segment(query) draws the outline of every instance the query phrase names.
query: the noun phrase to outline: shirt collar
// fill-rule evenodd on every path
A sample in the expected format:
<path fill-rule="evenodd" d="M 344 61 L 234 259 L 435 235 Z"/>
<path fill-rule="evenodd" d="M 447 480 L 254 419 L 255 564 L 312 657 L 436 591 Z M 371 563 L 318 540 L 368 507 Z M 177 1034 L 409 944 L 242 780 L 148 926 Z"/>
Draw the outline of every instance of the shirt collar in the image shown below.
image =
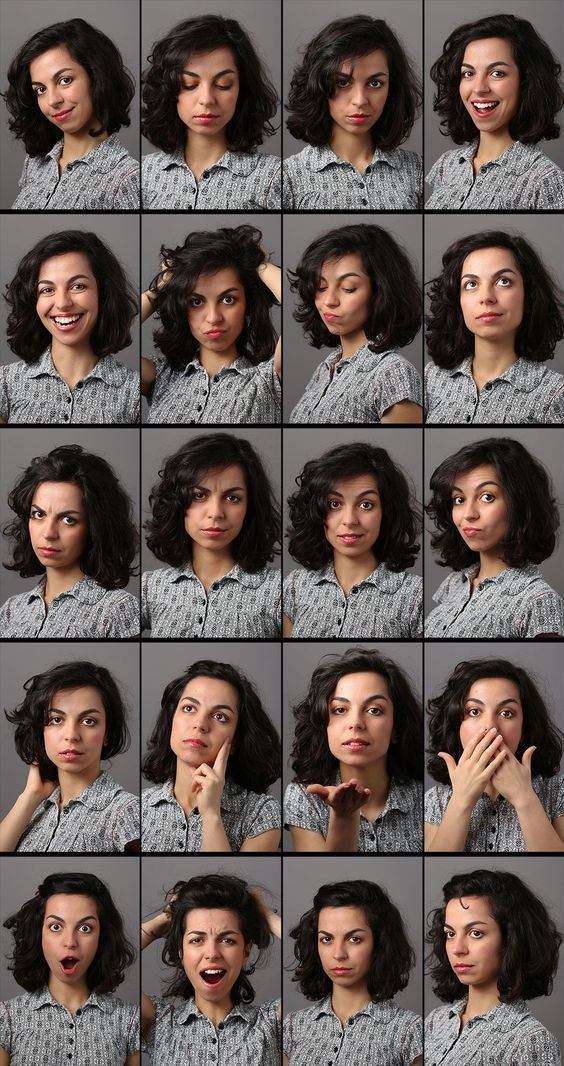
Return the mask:
<path fill-rule="evenodd" d="M 337 365 L 342 361 L 343 365 L 348 364 L 352 365 L 355 371 L 360 373 L 372 371 L 389 352 L 385 352 L 377 353 L 372 350 L 369 343 L 362 346 L 347 359 L 342 360 L 342 349 L 340 348 L 335 352 L 331 352 L 324 361 L 326 366 L 330 368 Z"/>
<path fill-rule="evenodd" d="M 64 1006 L 53 998 L 46 984 L 44 987 L 34 992 L 27 993 L 27 1004 L 31 1010 L 36 1010 L 46 1005 L 58 1007 Z M 91 991 L 87 1002 L 80 1008 L 82 1012 L 87 1007 L 94 1006 L 106 1013 L 112 1013 L 116 1005 L 111 996 L 102 994 L 98 995 L 95 991 Z"/>
<path fill-rule="evenodd" d="M 80 795 L 74 798 L 71 802 L 78 802 L 93 810 L 105 810 L 113 797 L 122 790 L 120 787 L 113 779 L 107 771 L 103 771 Z M 57 805 L 60 797 L 60 787 L 58 786 L 45 802 Z"/>
<path fill-rule="evenodd" d="M 525 173 L 542 154 L 541 150 L 536 145 L 526 145 L 518 141 L 511 145 L 496 159 L 482 165 L 481 169 L 483 170 L 492 166 L 500 166 L 505 168 L 507 172 L 519 175 Z M 478 145 L 478 141 L 474 141 L 459 152 L 459 160 L 472 162 Z"/>
<path fill-rule="evenodd" d="M 71 597 L 76 599 L 80 603 L 92 605 L 97 603 L 105 595 L 107 591 L 90 577 L 85 576 L 77 581 L 70 589 L 58 595 L 55 599 L 60 599 L 64 597 Z M 28 593 L 28 603 L 30 603 L 35 599 L 43 599 L 45 588 L 46 579 L 45 577 Z"/>
<path fill-rule="evenodd" d="M 334 151 L 328 146 L 320 147 L 309 146 L 302 152 L 305 157 L 304 161 L 304 165 L 307 170 L 319 172 L 330 166 L 340 165 L 343 166 L 354 166 L 351 163 L 336 155 Z M 372 158 L 369 165 L 380 162 L 388 164 L 395 168 L 400 167 L 400 160 L 397 153 L 384 151 L 382 148 L 375 148 Z"/>
<path fill-rule="evenodd" d="M 129 155 L 126 149 L 122 144 L 115 132 L 105 140 L 92 147 L 84 156 L 71 161 L 70 166 L 81 164 L 91 167 L 93 172 L 107 173 L 109 162 L 112 167 Z M 48 153 L 46 158 L 50 158 L 58 162 L 63 146 L 63 138 L 59 138 Z"/>
<path fill-rule="evenodd" d="M 480 585 L 492 582 L 492 583 L 501 584 L 514 579 L 515 575 L 523 575 L 525 578 L 530 579 L 541 576 L 540 569 L 537 564 L 530 563 L 521 568 L 507 567 L 494 577 L 484 578 Z M 464 580 L 469 582 L 477 575 L 477 564 L 473 563 L 461 572 Z"/>
<path fill-rule="evenodd" d="M 250 372 L 254 372 L 255 366 L 246 356 L 240 355 L 228 366 L 222 368 L 218 373 L 220 375 L 230 371 L 234 371 L 240 374 L 247 374 Z M 198 354 L 185 366 L 183 373 L 186 375 L 205 369 L 202 367 Z"/>
<path fill-rule="evenodd" d="M 369 1002 L 366 1006 L 356 1013 L 353 1017 L 366 1016 L 376 1023 L 381 1022 L 389 1022 L 397 1011 L 397 1007 L 393 1000 L 386 1000 L 379 1003 Z M 331 996 L 330 994 L 313 1009 L 316 1020 L 323 1015 L 331 1015 L 336 1017 L 332 1008 L 331 1001 Z"/>
<path fill-rule="evenodd" d="M 218 161 L 205 169 L 210 172 L 217 168 L 226 170 L 237 175 L 247 176 L 255 170 L 257 165 L 257 153 L 234 152 L 228 149 Z M 162 152 L 161 170 L 166 170 L 175 167 L 184 167 L 190 169 L 186 163 L 183 150 L 179 149 L 176 153 Z"/>
<path fill-rule="evenodd" d="M 122 386 L 126 378 L 126 368 L 111 356 L 111 354 L 99 359 L 95 366 L 83 380 L 90 378 L 103 380 L 106 384 L 118 387 Z M 50 346 L 41 356 L 39 360 L 28 368 L 28 376 L 35 378 L 45 375 L 61 378 L 53 363 Z"/>
<path fill-rule="evenodd" d="M 523 392 L 531 392 L 536 389 L 548 371 L 544 364 L 521 358 L 518 358 L 516 362 L 496 378 L 490 380 L 500 380 L 509 382 L 516 390 Z M 447 371 L 450 377 L 454 377 L 460 374 L 473 380 L 471 371 L 472 363 L 472 356 L 467 356 L 458 366 Z"/>
<path fill-rule="evenodd" d="M 196 1006 L 194 998 L 190 997 L 186 1002 L 179 1010 L 175 1011 L 174 1018 L 176 1024 L 183 1025 L 187 1024 L 192 1019 L 206 1019 Z M 249 1024 L 253 1022 L 256 1016 L 256 1008 L 250 1005 L 240 1004 L 238 1006 L 234 1006 L 223 1021 L 223 1025 L 231 1018 L 238 1017 Z"/>
<path fill-rule="evenodd" d="M 385 563 L 381 563 L 375 568 L 373 572 L 361 581 L 354 585 L 359 588 L 365 585 L 371 585 L 378 588 L 380 592 L 392 594 L 398 591 L 402 584 L 404 579 L 404 572 L 393 572 L 388 569 Z M 337 585 L 339 584 L 336 577 L 333 563 L 330 562 L 321 570 L 315 573 L 313 580 L 314 584 L 319 585 L 327 582 Z"/>
<path fill-rule="evenodd" d="M 529 1010 L 524 1000 L 518 999 L 510 1003 L 501 1003 L 491 1009 L 483 1015 L 479 1015 L 469 1021 L 468 1024 L 478 1019 L 493 1023 L 498 1031 L 512 1031 L 521 1020 L 530 1014 Z M 459 1017 L 467 1004 L 467 999 L 462 999 L 451 1005 L 448 1014 L 448 1018 Z"/>
<path fill-rule="evenodd" d="M 228 573 L 212 584 L 220 585 L 225 582 L 234 581 L 246 587 L 257 588 L 263 584 L 268 568 L 265 567 L 254 573 L 247 572 L 239 564 L 235 564 Z M 183 568 L 174 568 L 174 577 L 171 578 L 174 583 L 184 579 L 199 581 L 190 561 Z"/>

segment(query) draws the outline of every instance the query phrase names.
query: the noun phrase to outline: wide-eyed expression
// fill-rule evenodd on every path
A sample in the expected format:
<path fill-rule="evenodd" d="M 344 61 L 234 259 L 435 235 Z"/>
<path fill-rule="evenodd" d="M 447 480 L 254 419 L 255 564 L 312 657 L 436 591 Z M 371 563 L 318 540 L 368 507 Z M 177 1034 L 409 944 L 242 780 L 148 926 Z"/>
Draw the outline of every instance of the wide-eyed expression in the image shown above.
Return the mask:
<path fill-rule="evenodd" d="M 49 897 L 46 903 L 42 931 L 42 950 L 52 978 L 66 985 L 71 985 L 85 981 L 88 970 L 96 955 L 100 936 L 100 923 L 95 900 L 87 895 L 59 893 Z"/>
<path fill-rule="evenodd" d="M 358 558 L 371 552 L 379 537 L 382 518 L 382 505 L 377 480 L 372 474 L 366 474 L 336 482 L 328 496 L 327 510 L 325 520 L 325 534 L 327 540 L 335 552 L 350 558 Z"/>
<path fill-rule="evenodd" d="M 340 678 L 328 702 L 327 740 L 331 753 L 341 764 L 359 767 L 385 760 L 393 737 L 394 719 L 394 709 L 388 684 L 384 677 L 371 671 L 347 674 Z"/>
<path fill-rule="evenodd" d="M 464 701 L 463 718 L 460 727 L 460 740 L 463 748 L 477 735 L 485 729 L 496 728 L 503 738 L 504 746 L 514 755 L 520 743 L 523 729 L 523 710 L 518 686 L 515 682 L 505 678 L 489 677 L 476 680 L 470 687 Z"/>
<path fill-rule="evenodd" d="M 489 988 L 496 988 L 501 965 L 502 935 L 499 925 L 492 916 L 489 899 L 483 896 L 469 896 L 462 899 L 453 899 L 447 903 L 445 914 L 445 927 L 446 952 L 449 963 L 464 987 Z"/>
<path fill-rule="evenodd" d="M 476 250 L 466 257 L 463 264 L 461 278 L 460 302 L 465 324 L 470 332 L 485 340 L 513 343 L 523 319 L 525 296 L 523 279 L 514 256 L 509 250 L 494 247 Z"/>
<path fill-rule="evenodd" d="M 90 78 L 84 67 L 74 59 L 66 45 L 59 45 L 44 52 L 30 63 L 30 74 L 32 89 L 36 96 L 39 108 L 48 120 L 64 133 L 77 136 L 99 128 L 94 112 Z"/>
<path fill-rule="evenodd" d="M 318 923 L 317 945 L 320 961 L 325 973 L 336 986 L 344 989 L 361 988 L 366 986 L 374 951 L 374 938 L 363 908 L 353 906 L 329 907 L 320 909 Z"/>
<path fill-rule="evenodd" d="M 196 1000 L 217 1003 L 229 999 L 233 987 L 250 953 L 250 945 L 245 944 L 238 915 L 233 910 L 214 908 L 197 908 L 188 912 L 185 919 L 185 928 L 180 955 L 181 962 L 187 977 L 194 989 Z"/>
<path fill-rule="evenodd" d="M 91 772 L 99 772 L 102 749 L 106 740 L 106 714 L 100 691 L 95 686 L 81 686 L 74 688 L 62 689 L 55 693 L 51 700 L 43 735 L 46 754 L 58 770 L 80 774 Z"/>
<path fill-rule="evenodd" d="M 498 472 L 493 465 L 483 464 L 466 473 L 460 473 L 455 476 L 455 483 L 452 489 L 452 515 L 453 521 L 464 541 L 472 551 L 483 553 L 501 550 L 508 528 L 508 510 L 504 491 Z"/>
<path fill-rule="evenodd" d="M 460 95 L 463 103 L 478 130 L 485 133 L 496 134 L 505 133 L 519 106 L 520 80 L 519 69 L 515 61 L 511 45 L 508 40 L 500 38 L 486 38 L 473 41 L 467 45 L 463 57 L 460 80 Z"/>
<path fill-rule="evenodd" d="M 189 131 L 213 137 L 225 128 L 235 113 L 239 91 L 239 77 L 236 60 L 231 49 L 224 47 L 207 53 L 188 56 L 182 70 L 180 91 L 177 100 L 177 109 L 179 117 Z"/>
<path fill-rule="evenodd" d="M 335 128 L 348 134 L 361 135 L 370 130 L 382 115 L 389 94 L 389 70 L 387 57 L 383 50 L 379 49 L 366 55 L 342 61 L 335 77 L 335 91 L 328 101 L 329 112 Z"/>
<path fill-rule="evenodd" d="M 245 475 L 242 467 L 238 463 L 221 469 L 214 469 L 203 475 L 198 485 L 194 485 L 191 492 L 192 501 L 185 511 L 184 523 L 186 532 L 196 546 L 214 551 L 222 552 L 234 541 L 241 531 L 247 511 L 248 499 Z"/>
<path fill-rule="evenodd" d="M 38 316 L 46 329 L 64 348 L 71 349 L 86 341 L 94 329 L 99 313 L 98 287 L 89 261 L 85 253 L 69 252 L 49 258 L 42 263 L 39 272 L 36 308 Z"/>
<path fill-rule="evenodd" d="M 218 354 L 229 353 L 244 330 L 246 309 L 246 292 L 234 267 L 227 267 L 210 274 L 202 274 L 197 279 L 194 291 L 188 295 L 188 324 L 190 332 L 200 347 Z"/>
<path fill-rule="evenodd" d="M 38 484 L 33 494 L 29 520 L 29 531 L 32 549 L 44 567 L 62 569 L 79 568 L 79 563 L 85 547 L 88 535 L 88 518 L 81 489 L 75 483 L 46 481 Z"/>
<path fill-rule="evenodd" d="M 203 677 L 196 677 L 187 683 L 179 699 L 172 722 L 170 745 L 177 758 L 189 766 L 196 767 L 204 763 L 212 766 L 221 748 L 226 741 L 233 741 L 237 727 L 239 714 L 239 702 L 237 692 L 231 684 L 222 680 Z"/>
<path fill-rule="evenodd" d="M 315 306 L 329 332 L 339 338 L 358 334 L 360 343 L 365 339 L 364 328 L 370 315 L 372 299 L 372 286 L 371 281 L 363 266 L 361 258 L 358 254 L 348 254 L 338 258 L 327 260 L 322 264 L 315 300 Z"/>

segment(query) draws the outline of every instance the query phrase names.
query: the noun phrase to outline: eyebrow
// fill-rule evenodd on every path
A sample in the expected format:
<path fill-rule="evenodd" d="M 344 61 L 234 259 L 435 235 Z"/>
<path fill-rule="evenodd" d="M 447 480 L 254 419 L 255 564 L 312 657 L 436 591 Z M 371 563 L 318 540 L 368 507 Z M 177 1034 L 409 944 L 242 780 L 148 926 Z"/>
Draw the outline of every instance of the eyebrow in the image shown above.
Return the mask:
<path fill-rule="evenodd" d="M 511 65 L 506 62 L 499 60 L 500 61 L 495 61 L 487 65 L 486 70 L 493 69 L 491 68 L 502 66 L 508 67 Z M 470 64 L 462 62 L 461 67 L 466 67 L 470 69 L 475 70 L 476 68 Z"/>
<path fill-rule="evenodd" d="M 218 78 L 227 74 L 235 74 L 236 70 L 229 68 L 227 68 L 214 75 L 214 78 Z M 181 74 L 200 79 L 202 76 L 193 71 L 183 70 Z"/>
<path fill-rule="evenodd" d="M 83 278 L 88 279 L 90 276 L 82 274 L 77 274 L 67 279 L 67 285 L 79 279 Z M 37 285 L 46 284 L 56 284 L 49 279 L 40 279 L 37 283 Z"/>
<path fill-rule="evenodd" d="M 55 80 L 57 78 L 62 74 L 73 69 L 74 68 L 62 68 L 53 75 L 51 80 Z M 38 81 L 32 80 L 31 84 L 34 85 L 44 86 L 45 83 Z"/>
<path fill-rule="evenodd" d="M 245 491 L 245 486 L 233 486 L 222 491 L 224 494 L 236 491 L 240 492 Z M 192 491 L 197 489 L 198 490 L 208 492 L 211 490 L 204 485 L 199 485 L 197 484 L 192 486 Z"/>
<path fill-rule="evenodd" d="M 379 491 L 374 489 L 368 489 L 356 495 L 355 499 L 360 499 L 370 494 L 379 495 Z M 328 495 L 333 496 L 337 496 L 344 499 L 343 494 L 336 490 L 331 490 Z"/>
<path fill-rule="evenodd" d="M 79 510 L 73 509 L 69 509 L 64 511 L 57 513 L 57 517 L 63 517 L 76 514 L 80 516 L 83 512 Z M 42 511 L 46 513 L 44 508 L 39 505 L 32 502 L 31 509 L 36 509 Z"/>
<path fill-rule="evenodd" d="M 349 277 L 355 277 L 359 278 L 362 276 L 355 272 L 350 272 L 339 275 L 336 280 L 341 281 Z M 319 280 L 322 282 L 326 282 L 325 276 L 321 275 Z"/>
<path fill-rule="evenodd" d="M 365 927 L 359 927 L 349 931 L 344 934 L 345 936 L 349 936 L 355 933 L 360 932 L 365 932 L 367 931 Z M 324 930 L 318 929 L 318 935 L 325 935 L 334 936 L 335 934 Z"/>
<path fill-rule="evenodd" d="M 86 715 L 97 714 L 101 714 L 101 709 L 97 708 L 91 708 L 79 712 L 78 717 L 81 717 Z M 50 707 L 47 713 L 56 713 L 62 716 L 67 716 L 67 712 L 56 707 Z"/>
<path fill-rule="evenodd" d="M 229 705 L 225 704 L 217 704 L 209 708 L 213 711 L 222 710 L 227 710 L 234 714 L 236 710 Z M 201 707 L 201 702 L 194 697 L 188 695 L 181 697 L 180 702 L 189 701 Z"/>
<path fill-rule="evenodd" d="M 218 298 L 222 298 L 224 296 L 229 294 L 234 291 L 239 291 L 243 287 L 235 285 L 230 287 L 218 294 Z M 204 294 L 199 293 L 196 291 L 194 291 L 189 294 L 189 297 L 197 296 L 201 298 L 205 298 Z"/>
<path fill-rule="evenodd" d="M 226 929 L 217 934 L 218 936 L 233 935 L 242 935 L 241 930 L 234 930 Z M 186 935 L 193 935 L 195 934 L 203 936 L 213 935 L 207 931 L 194 929 L 196 930 L 192 930 L 186 931 Z"/>
<path fill-rule="evenodd" d="M 519 273 L 510 267 L 506 267 L 498 270 L 491 275 L 492 278 L 495 278 L 501 275 L 509 272 L 515 274 Z M 475 274 L 468 273 L 461 276 L 461 281 L 465 278 L 474 279 L 478 280 L 480 276 Z"/>
<path fill-rule="evenodd" d="M 381 72 L 376 72 L 370 75 L 365 78 L 366 81 L 370 80 L 376 77 L 387 76 L 388 72 L 386 71 L 379 71 Z M 347 73 L 343 72 L 337 72 L 336 77 L 345 78 L 349 80 L 352 80 L 354 72 Z"/>
<path fill-rule="evenodd" d="M 467 930 L 473 927 L 478 925 L 482 925 L 487 926 L 489 923 L 478 920 L 476 920 L 466 924 L 462 929 Z M 443 928 L 448 929 L 455 931 L 454 927 L 445 922 Z"/>
<path fill-rule="evenodd" d="M 500 701 L 495 705 L 498 707 L 503 706 L 509 703 L 513 703 L 517 706 L 519 705 L 519 701 L 511 697 L 509 697 Z M 471 701 L 471 702 L 480 704 L 482 706 L 486 706 L 485 702 L 476 697 L 472 696 L 468 696 L 464 702 L 466 703 Z"/>
<path fill-rule="evenodd" d="M 87 920 L 97 920 L 97 915 L 87 915 L 78 920 L 79 921 L 75 924 L 79 924 Z M 62 923 L 66 924 L 65 920 L 59 916 L 54 914 L 46 915 L 46 920 L 49 918 L 53 918 Z"/>
<path fill-rule="evenodd" d="M 376 699 L 388 701 L 388 697 L 384 694 L 375 694 L 366 698 L 362 703 L 364 705 Z M 339 702 L 346 703 L 350 705 L 351 701 L 346 698 L 335 695 L 330 698 L 329 702 L 337 701 Z"/>
<path fill-rule="evenodd" d="M 489 484 L 494 485 L 497 487 L 500 487 L 498 483 L 492 480 L 487 480 L 480 483 L 475 487 L 475 491 L 480 489 Z M 463 492 L 463 490 L 458 486 L 454 485 L 451 491 Z"/>

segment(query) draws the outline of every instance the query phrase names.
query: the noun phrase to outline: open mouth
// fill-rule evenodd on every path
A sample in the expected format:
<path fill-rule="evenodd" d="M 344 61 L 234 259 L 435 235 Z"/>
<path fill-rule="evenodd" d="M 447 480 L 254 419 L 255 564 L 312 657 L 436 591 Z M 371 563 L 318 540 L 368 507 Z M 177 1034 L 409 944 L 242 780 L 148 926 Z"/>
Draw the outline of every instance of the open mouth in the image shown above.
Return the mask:
<path fill-rule="evenodd" d="M 80 313 L 80 314 L 60 316 L 50 316 L 50 320 L 54 323 L 58 330 L 65 332 L 70 331 L 75 328 L 82 318 L 84 314 Z"/>
<path fill-rule="evenodd" d="M 472 106 L 476 113 L 480 115 L 487 115 L 492 113 L 499 105 L 499 101 L 495 101 L 483 102 L 472 101 Z"/>
<path fill-rule="evenodd" d="M 68 761 L 72 761 L 80 757 L 82 753 L 76 750 L 67 750 L 60 753 L 61 757 Z"/>
<path fill-rule="evenodd" d="M 222 980 L 226 973 L 224 969 L 209 968 L 200 972 L 200 975 L 206 984 L 210 986 L 215 986 Z"/>
<path fill-rule="evenodd" d="M 68 956 L 61 960 L 60 965 L 62 970 L 65 975 L 69 976 L 74 974 L 77 968 L 79 963 L 79 958 L 72 956 Z"/>
<path fill-rule="evenodd" d="M 356 738 L 342 744 L 344 745 L 342 746 L 349 750 L 362 750 L 369 746 L 367 742 L 359 738 Z"/>

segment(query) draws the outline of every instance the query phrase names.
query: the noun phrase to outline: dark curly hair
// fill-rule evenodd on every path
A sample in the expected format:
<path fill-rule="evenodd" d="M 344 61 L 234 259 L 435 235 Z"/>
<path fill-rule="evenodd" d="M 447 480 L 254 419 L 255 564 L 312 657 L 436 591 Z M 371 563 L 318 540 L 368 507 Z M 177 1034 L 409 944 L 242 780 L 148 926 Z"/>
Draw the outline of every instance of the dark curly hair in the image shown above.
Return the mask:
<path fill-rule="evenodd" d="M 316 147 L 327 145 L 331 139 L 332 122 L 327 101 L 335 95 L 338 78 L 343 62 L 365 56 L 377 50 L 385 51 L 389 67 L 389 92 L 382 116 L 371 128 L 372 143 L 385 151 L 396 148 L 408 138 L 421 105 L 422 96 L 420 82 L 399 40 L 384 21 L 361 13 L 333 21 L 323 28 L 307 45 L 302 62 L 296 69 L 292 77 L 288 98 L 289 117 L 286 124 L 292 136 Z"/>
<path fill-rule="evenodd" d="M 18 912 L 7 919 L 3 924 L 11 932 L 14 939 L 14 948 L 8 968 L 12 971 L 16 982 L 28 992 L 34 992 L 42 988 L 48 981 L 49 969 L 41 948 L 41 934 L 48 900 L 56 894 L 85 895 L 94 900 L 100 925 L 99 943 L 95 957 L 86 974 L 88 989 L 100 994 L 113 992 L 124 979 L 124 972 L 134 961 L 135 951 L 125 934 L 122 918 L 113 901 L 108 886 L 92 873 L 63 872 L 49 874 L 39 886 L 33 897 L 25 902 Z"/>
<path fill-rule="evenodd" d="M 534 754 L 534 773 L 549 777 L 558 773 L 563 751 L 563 735 L 551 720 L 547 706 L 531 673 L 516 664 L 505 659 L 487 658 L 459 662 L 448 679 L 442 691 L 428 702 L 429 722 L 428 771 L 436 781 L 450 786 L 450 779 L 444 760 L 438 757 L 438 751 L 449 752 L 458 762 L 463 750 L 459 735 L 460 726 L 464 717 L 464 705 L 470 689 L 474 682 L 486 678 L 505 678 L 515 683 L 518 688 L 523 712 L 523 731 L 516 753 L 518 760 L 529 746 L 535 745 L 537 749 Z"/>
<path fill-rule="evenodd" d="M 177 24 L 169 33 L 155 44 L 147 60 L 151 65 L 143 74 L 143 109 L 142 132 L 151 143 L 165 152 L 172 153 L 184 148 L 186 137 L 186 127 L 178 115 L 177 102 L 182 83 L 182 69 L 190 56 L 206 54 L 221 48 L 228 48 L 232 51 L 239 76 L 240 87 L 235 112 L 225 129 L 228 146 L 233 151 L 250 152 L 276 130 L 270 121 L 276 113 L 278 97 L 249 36 L 237 20 L 214 14 L 206 14 L 185 20 Z"/>
<path fill-rule="evenodd" d="M 445 41 L 442 54 L 429 71 L 437 89 L 434 98 L 433 108 L 441 117 L 440 128 L 442 135 L 450 137 L 457 145 L 477 139 L 478 131 L 460 97 L 461 68 L 466 47 L 473 41 L 489 38 L 501 38 L 509 41 L 520 76 L 520 98 L 518 110 L 509 123 L 509 133 L 513 140 L 534 145 L 542 139 L 550 140 L 559 137 L 560 128 L 554 119 L 564 103 L 564 93 L 559 82 L 562 67 L 548 45 L 540 36 L 529 21 L 511 14 L 497 14 L 457 27 Z"/>
<path fill-rule="evenodd" d="M 430 313 L 426 318 L 427 331 L 426 338 L 428 353 L 436 365 L 448 369 L 456 368 L 474 349 L 474 335 L 465 325 L 460 302 L 462 268 L 466 257 L 476 250 L 494 248 L 506 248 L 513 256 L 523 280 L 524 290 L 524 314 L 515 339 L 515 350 L 518 356 L 536 362 L 540 362 L 553 358 L 556 344 L 564 335 L 564 294 L 545 266 L 536 251 L 524 237 L 500 231 L 486 231 L 461 238 L 451 244 L 442 257 L 443 272 L 429 283 Z"/>
<path fill-rule="evenodd" d="M 289 552 L 298 563 L 311 570 L 318 570 L 333 560 L 333 550 L 325 535 L 325 523 L 328 510 L 328 498 L 337 482 L 365 475 L 373 475 L 377 481 L 382 507 L 382 520 L 378 539 L 372 550 L 380 562 L 385 562 L 390 571 L 399 572 L 413 566 L 420 549 L 417 539 L 420 523 L 420 514 L 407 478 L 385 449 L 363 442 L 337 445 L 318 458 L 307 461 L 296 480 L 299 489 L 287 499 L 291 526 L 287 531 Z"/>
<path fill-rule="evenodd" d="M 6 569 L 16 571 L 24 578 L 43 574 L 45 569 L 33 550 L 29 532 L 30 513 L 34 494 L 38 485 L 44 482 L 68 482 L 77 485 L 82 492 L 88 517 L 88 537 L 79 565 L 84 573 L 106 589 L 124 588 L 135 571 L 132 564 L 136 553 L 138 538 L 133 519 L 133 505 L 109 463 L 101 457 L 88 452 L 78 444 L 58 446 L 44 456 L 34 458 L 17 481 L 8 498 L 9 505 L 17 517 L 3 526 L 2 533 L 13 540 L 13 564 L 3 564 Z"/>
<path fill-rule="evenodd" d="M 431 949 L 428 959 L 435 994 L 445 1002 L 452 1002 L 465 996 L 465 990 L 448 961 L 444 929 L 446 903 L 458 898 L 464 908 L 463 899 L 470 896 L 487 897 L 493 917 L 500 929 L 502 937 L 502 956 L 498 982 L 498 992 L 501 1002 L 508 1003 L 521 999 L 531 999 L 550 994 L 558 964 L 558 951 L 563 938 L 542 902 L 520 878 L 510 872 L 481 869 L 454 875 L 443 887 L 444 905 L 432 911 L 428 917 L 428 932 L 425 938 Z"/>
<path fill-rule="evenodd" d="M 271 483 L 258 453 L 248 440 L 226 433 L 210 433 L 192 438 L 165 461 L 164 469 L 159 470 L 160 483 L 153 486 L 149 500 L 153 516 L 145 523 L 148 549 L 160 560 L 172 566 L 185 566 L 192 558 L 192 545 L 184 526 L 185 511 L 191 504 L 193 490 L 210 471 L 239 464 L 243 469 L 248 496 L 248 505 L 241 532 L 229 546 L 234 558 L 244 570 L 253 573 L 259 570 L 279 552 L 276 545 L 280 538 L 280 514 Z"/>
<path fill-rule="evenodd" d="M 4 95 L 9 112 L 13 116 L 8 125 L 16 138 L 23 140 L 27 153 L 32 157 L 46 155 L 63 134 L 39 110 L 37 97 L 32 88 L 29 67 L 32 61 L 49 50 L 60 45 L 67 47 L 74 60 L 84 68 L 89 76 L 94 114 L 101 126 L 88 132 L 96 138 L 104 131 L 110 134 L 130 125 L 129 106 L 135 92 L 135 83 L 116 46 L 105 34 L 80 17 L 48 26 L 31 36 L 20 49 L 11 63 L 8 72 L 9 88 Z"/>
<path fill-rule="evenodd" d="M 42 780 L 58 781 L 58 771 L 45 752 L 44 729 L 48 721 L 51 702 L 56 693 L 61 690 L 90 686 L 99 690 L 106 715 L 106 740 L 102 748 L 101 759 L 108 759 L 126 750 L 131 742 L 126 720 L 127 711 L 117 683 L 109 671 L 103 666 L 87 661 L 75 661 L 59 664 L 30 678 L 24 684 L 26 695 L 22 702 L 11 712 L 4 711 L 8 721 L 15 725 L 15 745 L 18 756 L 28 765 L 37 762 Z"/>
<path fill-rule="evenodd" d="M 317 783 L 328 784 L 334 779 L 340 763 L 331 753 L 327 739 L 328 711 L 329 701 L 342 677 L 356 673 L 373 672 L 382 676 L 388 684 L 393 705 L 395 739 L 391 743 L 387 755 L 387 769 L 391 777 L 401 782 L 423 778 L 423 762 L 421 749 L 422 727 L 421 704 L 406 673 L 393 661 L 370 649 L 357 647 L 348 649 L 343 655 L 325 655 L 312 674 L 307 694 L 292 710 L 296 721 L 294 740 L 291 754 L 295 780 L 304 785 Z"/>
<path fill-rule="evenodd" d="M 390 999 L 407 986 L 410 972 L 415 963 L 415 955 L 407 937 L 402 916 L 390 899 L 388 893 L 373 881 L 352 880 L 322 885 L 315 895 L 312 907 L 300 918 L 299 922 L 288 934 L 295 940 L 294 953 L 297 963 L 293 978 L 303 995 L 310 1000 L 323 999 L 332 992 L 333 983 L 323 969 L 319 956 L 318 945 L 319 915 L 322 908 L 357 907 L 363 910 L 366 921 L 373 934 L 373 954 L 367 978 L 367 988 L 373 1002 L 378 1003 Z"/>
<path fill-rule="evenodd" d="M 242 225 L 234 228 L 224 228 L 214 231 L 198 231 L 188 234 L 183 244 L 174 249 L 161 247 L 161 261 L 167 265 L 151 282 L 150 291 L 154 293 L 153 310 L 161 320 L 161 328 L 154 331 L 152 339 L 173 369 L 184 369 L 197 354 L 199 346 L 189 329 L 188 320 L 189 300 L 196 290 L 200 276 L 210 276 L 225 268 L 233 268 L 245 292 L 246 300 L 245 324 L 237 343 L 238 355 L 247 357 L 255 365 L 273 357 L 277 336 L 270 317 L 270 308 L 276 302 L 275 297 L 259 276 L 257 269 L 265 260 L 265 253 L 261 247 L 262 235 L 261 230 L 249 225 Z M 161 284 L 165 272 L 168 276 L 165 285 Z"/>
<path fill-rule="evenodd" d="M 431 500 L 425 509 L 439 530 L 431 537 L 431 546 L 439 552 L 438 565 L 461 571 L 477 561 L 477 553 L 467 546 L 452 520 L 452 495 L 456 477 L 484 464 L 490 464 L 495 467 L 506 497 L 508 530 L 503 545 L 503 559 L 509 567 L 523 568 L 529 563 L 540 563 L 554 552 L 560 518 L 550 476 L 544 466 L 517 440 L 506 437 L 482 439 L 466 445 L 444 460 L 433 473 L 430 480 Z"/>
<path fill-rule="evenodd" d="M 169 683 L 163 692 L 160 712 L 148 743 L 148 750 L 142 765 L 143 775 L 157 784 L 174 779 L 177 759 L 170 746 L 172 722 L 180 698 L 187 684 L 194 679 L 202 677 L 226 682 L 235 689 L 238 699 L 238 724 L 227 766 L 226 779 L 257 793 L 266 793 L 269 787 L 281 776 L 281 750 L 279 737 L 263 706 L 255 687 L 242 671 L 230 664 L 211 660 L 199 660 L 190 665 L 182 675 Z"/>
<path fill-rule="evenodd" d="M 200 908 L 232 910 L 237 916 L 245 945 L 254 945 L 260 954 L 254 963 L 246 962 L 230 992 L 233 1005 L 252 1003 L 255 995 L 254 989 L 248 979 L 263 960 L 266 949 L 271 945 L 272 937 L 266 917 L 246 882 L 237 876 L 214 873 L 191 877 L 189 881 L 178 881 L 167 894 L 171 915 L 171 920 L 162 952 L 163 963 L 176 971 L 164 994 L 168 996 L 177 996 L 186 999 L 194 994 L 194 989 L 183 969 L 180 959 L 187 916 L 191 910 Z"/>
<path fill-rule="evenodd" d="M 7 322 L 7 338 L 10 349 L 28 364 L 37 362 L 52 339 L 36 312 L 38 295 L 37 285 L 43 263 L 49 258 L 70 253 L 83 253 L 88 260 L 98 288 L 99 310 L 97 320 L 89 340 L 95 355 L 99 358 L 118 352 L 131 344 L 130 327 L 137 313 L 137 299 L 135 291 L 123 268 L 112 251 L 95 233 L 78 230 L 68 230 L 48 235 L 37 242 L 19 263 L 15 275 L 6 288 L 5 298 L 11 308 Z"/>

